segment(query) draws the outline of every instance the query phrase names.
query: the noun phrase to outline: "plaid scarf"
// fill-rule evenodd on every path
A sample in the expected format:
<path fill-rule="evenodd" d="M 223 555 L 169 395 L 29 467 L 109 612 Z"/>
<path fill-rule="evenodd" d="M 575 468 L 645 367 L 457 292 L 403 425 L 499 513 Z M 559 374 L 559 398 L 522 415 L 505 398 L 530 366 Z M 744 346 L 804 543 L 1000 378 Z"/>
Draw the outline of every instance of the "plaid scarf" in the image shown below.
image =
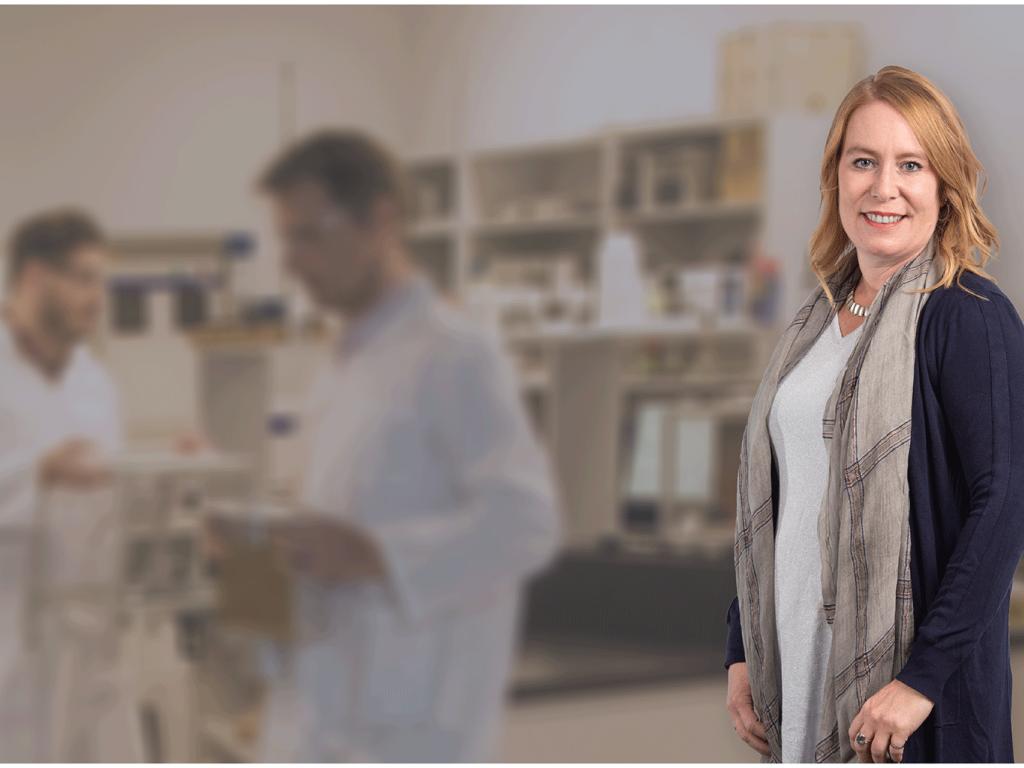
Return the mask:
<path fill-rule="evenodd" d="M 910 563 L 908 464 L 917 321 L 928 294 L 907 292 L 937 283 L 940 273 L 932 240 L 921 253 L 889 277 L 872 302 L 862 332 L 822 414 L 822 434 L 829 460 L 829 474 L 818 523 L 822 570 L 822 603 L 826 621 L 832 625 L 832 641 L 815 762 L 849 762 L 857 758 L 847 738 L 850 724 L 867 699 L 895 677 L 906 661 L 914 632 Z M 828 326 L 861 277 L 858 263 L 852 252 L 847 265 L 828 282 L 838 303 L 832 307 L 820 285 L 813 291 L 777 343 L 754 398 L 742 441 L 737 487 L 737 521 L 734 554 L 742 633 L 755 712 L 765 727 L 771 754 L 761 762 L 781 762 L 781 673 L 777 645 L 774 604 L 775 533 L 773 519 L 772 452 L 767 420 L 780 380 L 790 372 Z"/>

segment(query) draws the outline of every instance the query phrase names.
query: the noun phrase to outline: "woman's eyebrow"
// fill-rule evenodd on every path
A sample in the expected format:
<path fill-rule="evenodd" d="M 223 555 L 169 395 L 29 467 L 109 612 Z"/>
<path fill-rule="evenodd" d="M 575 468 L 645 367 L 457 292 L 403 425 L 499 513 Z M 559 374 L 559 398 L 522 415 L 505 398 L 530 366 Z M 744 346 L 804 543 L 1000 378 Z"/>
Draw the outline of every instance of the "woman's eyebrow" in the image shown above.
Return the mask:
<path fill-rule="evenodd" d="M 878 156 L 876 151 L 860 146 L 852 146 L 845 151 L 843 155 L 858 154 L 866 154 L 874 156 Z M 900 154 L 896 159 L 917 158 L 922 158 L 925 156 L 920 152 L 908 151 Z"/>

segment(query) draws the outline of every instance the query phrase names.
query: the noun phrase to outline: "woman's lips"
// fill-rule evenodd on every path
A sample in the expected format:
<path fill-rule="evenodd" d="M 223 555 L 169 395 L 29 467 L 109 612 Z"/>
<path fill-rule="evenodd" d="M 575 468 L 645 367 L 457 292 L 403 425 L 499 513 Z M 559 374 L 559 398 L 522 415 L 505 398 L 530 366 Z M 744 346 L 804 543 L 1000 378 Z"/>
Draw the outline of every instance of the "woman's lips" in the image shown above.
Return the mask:
<path fill-rule="evenodd" d="M 903 222 L 907 217 L 906 215 L 902 216 L 898 221 L 890 223 L 878 223 L 870 220 L 865 212 L 860 215 L 870 226 L 882 230 L 888 230 L 894 228 Z"/>

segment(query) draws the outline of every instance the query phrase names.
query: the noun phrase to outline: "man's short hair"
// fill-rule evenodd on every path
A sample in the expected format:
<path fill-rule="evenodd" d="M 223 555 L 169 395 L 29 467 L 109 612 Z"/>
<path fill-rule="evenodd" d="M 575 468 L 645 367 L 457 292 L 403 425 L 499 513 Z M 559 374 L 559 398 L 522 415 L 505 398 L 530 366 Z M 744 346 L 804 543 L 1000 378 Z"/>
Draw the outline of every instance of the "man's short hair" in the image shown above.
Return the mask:
<path fill-rule="evenodd" d="M 311 181 L 321 184 L 335 203 L 347 208 L 359 221 L 364 221 L 374 203 L 382 197 L 392 200 L 403 214 L 407 209 L 407 181 L 399 163 L 388 149 L 367 135 L 355 130 L 324 130 L 296 142 L 282 151 L 272 162 L 260 178 L 259 187 L 272 194 L 278 194 L 299 183 Z"/>
<path fill-rule="evenodd" d="M 56 268 L 64 267 L 73 253 L 81 247 L 104 245 L 106 237 L 97 223 L 87 213 L 74 209 L 66 208 L 41 212 L 24 219 L 16 225 L 9 242 L 8 282 L 13 283 L 20 275 L 28 262 L 37 262 Z"/>

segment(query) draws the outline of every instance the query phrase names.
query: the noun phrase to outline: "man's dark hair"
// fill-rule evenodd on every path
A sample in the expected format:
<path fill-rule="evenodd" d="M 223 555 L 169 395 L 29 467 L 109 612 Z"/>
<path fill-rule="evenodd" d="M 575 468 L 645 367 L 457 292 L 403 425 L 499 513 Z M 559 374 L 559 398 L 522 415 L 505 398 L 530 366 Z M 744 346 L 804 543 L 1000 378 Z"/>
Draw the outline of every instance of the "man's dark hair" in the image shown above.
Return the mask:
<path fill-rule="evenodd" d="M 97 223 L 88 215 L 81 211 L 73 209 L 56 209 L 35 214 L 17 223 L 9 242 L 8 283 L 13 283 L 20 275 L 27 263 L 35 261 L 56 268 L 64 267 L 72 253 L 82 247 L 100 245 L 106 243 L 106 237 Z"/>
<path fill-rule="evenodd" d="M 272 194 L 281 193 L 296 184 L 308 181 L 320 183 L 336 203 L 346 208 L 360 221 L 365 221 L 373 204 L 382 197 L 391 199 L 403 214 L 407 209 L 407 183 L 399 163 L 385 147 L 367 135 L 354 130 L 323 130 L 297 142 L 288 147 L 271 163 L 259 180 L 259 187 Z"/>

